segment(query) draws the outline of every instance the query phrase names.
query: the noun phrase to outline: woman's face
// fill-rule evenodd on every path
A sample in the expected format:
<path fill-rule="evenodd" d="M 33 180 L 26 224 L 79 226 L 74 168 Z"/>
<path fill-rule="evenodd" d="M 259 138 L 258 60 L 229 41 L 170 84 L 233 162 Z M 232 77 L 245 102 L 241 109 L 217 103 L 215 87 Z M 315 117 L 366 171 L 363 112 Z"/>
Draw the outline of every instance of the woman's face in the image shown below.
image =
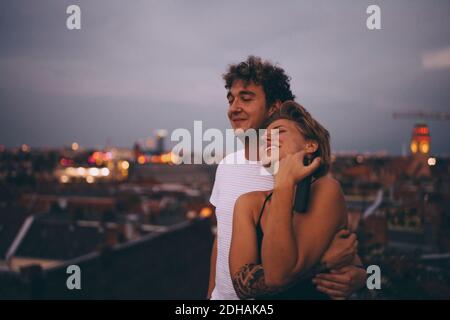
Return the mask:
<path fill-rule="evenodd" d="M 261 159 L 264 166 L 267 167 L 276 160 L 277 156 L 279 161 L 289 154 L 293 154 L 306 149 L 307 142 L 297 125 L 296 122 L 285 119 L 280 119 L 271 123 L 267 128 L 266 133 L 263 138 L 267 141 L 267 149 L 262 150 Z M 275 129 L 278 129 L 278 140 L 276 134 Z"/>

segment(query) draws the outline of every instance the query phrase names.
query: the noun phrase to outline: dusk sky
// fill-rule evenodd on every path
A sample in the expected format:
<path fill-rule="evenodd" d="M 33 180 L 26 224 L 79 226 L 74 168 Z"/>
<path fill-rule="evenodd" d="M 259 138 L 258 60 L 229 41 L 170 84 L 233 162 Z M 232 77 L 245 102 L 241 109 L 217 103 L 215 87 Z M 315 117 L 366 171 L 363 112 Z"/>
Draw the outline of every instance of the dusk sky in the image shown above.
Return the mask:
<path fill-rule="evenodd" d="M 292 78 L 292 88 L 297 98 L 331 133 L 333 151 L 386 151 L 400 155 L 403 145 L 407 147 L 415 120 L 393 120 L 393 111 L 450 112 L 450 1 L 274 1 L 209 1 L 205 0 L 151 1 L 1 0 L 0 5 L 0 143 L 10 147 L 26 143 L 33 147 L 70 145 L 75 140 L 85 147 L 103 146 L 107 143 L 130 148 L 136 140 L 152 136 L 155 130 L 161 128 L 171 131 L 177 128 L 193 129 L 193 120 L 204 120 L 203 128 L 228 129 L 226 92 L 221 77 L 228 64 L 242 61 L 251 53 L 281 65 Z M 450 121 L 429 121 L 432 138 L 431 150 L 433 154 L 450 155 Z M 371 3 L 381 6 L 381 30 L 369 31 L 366 26 L 366 9 Z M 75 3 L 81 7 L 81 30 L 67 30 L 66 25 L 66 7 Z"/>

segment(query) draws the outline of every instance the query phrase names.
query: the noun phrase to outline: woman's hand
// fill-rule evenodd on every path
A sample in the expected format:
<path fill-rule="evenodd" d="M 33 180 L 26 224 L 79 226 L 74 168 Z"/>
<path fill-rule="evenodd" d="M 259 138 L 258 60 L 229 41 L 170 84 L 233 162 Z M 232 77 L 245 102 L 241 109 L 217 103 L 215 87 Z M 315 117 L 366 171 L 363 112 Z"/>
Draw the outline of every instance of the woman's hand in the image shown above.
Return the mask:
<path fill-rule="evenodd" d="M 338 269 L 344 266 L 350 265 L 354 259 L 357 253 L 357 248 L 358 242 L 356 239 L 356 235 L 348 230 L 344 229 L 336 233 L 334 237 L 332 242 L 322 257 L 321 261 L 327 268 L 332 269 Z"/>
<path fill-rule="evenodd" d="M 293 186 L 306 177 L 312 174 L 320 165 L 320 157 L 315 158 L 309 165 L 305 166 L 303 162 L 305 154 L 305 151 L 300 151 L 294 154 L 289 154 L 284 157 L 279 163 L 279 167 L 275 177 L 275 187 L 280 186 Z"/>

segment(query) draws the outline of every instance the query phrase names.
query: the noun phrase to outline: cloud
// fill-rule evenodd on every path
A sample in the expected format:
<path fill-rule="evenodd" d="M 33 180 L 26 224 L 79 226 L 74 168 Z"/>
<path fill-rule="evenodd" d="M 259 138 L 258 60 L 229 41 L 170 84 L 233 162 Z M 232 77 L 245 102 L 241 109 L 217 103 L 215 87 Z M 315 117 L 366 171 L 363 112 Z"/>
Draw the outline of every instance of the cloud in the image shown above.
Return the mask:
<path fill-rule="evenodd" d="M 447 47 L 443 49 L 435 50 L 426 52 L 422 57 L 422 66 L 423 68 L 428 70 L 439 69 L 446 69 L 450 68 L 450 46 Z"/>

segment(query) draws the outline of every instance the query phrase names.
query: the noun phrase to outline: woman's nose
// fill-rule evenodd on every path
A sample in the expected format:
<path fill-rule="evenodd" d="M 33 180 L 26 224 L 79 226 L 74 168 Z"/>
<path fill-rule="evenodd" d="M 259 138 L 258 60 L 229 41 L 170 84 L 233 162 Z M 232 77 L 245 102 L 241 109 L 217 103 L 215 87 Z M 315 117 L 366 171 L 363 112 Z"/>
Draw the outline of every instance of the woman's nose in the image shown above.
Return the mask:
<path fill-rule="evenodd" d="M 263 141 L 268 145 L 271 143 L 270 132 L 267 130 L 265 130 L 262 137 Z"/>

